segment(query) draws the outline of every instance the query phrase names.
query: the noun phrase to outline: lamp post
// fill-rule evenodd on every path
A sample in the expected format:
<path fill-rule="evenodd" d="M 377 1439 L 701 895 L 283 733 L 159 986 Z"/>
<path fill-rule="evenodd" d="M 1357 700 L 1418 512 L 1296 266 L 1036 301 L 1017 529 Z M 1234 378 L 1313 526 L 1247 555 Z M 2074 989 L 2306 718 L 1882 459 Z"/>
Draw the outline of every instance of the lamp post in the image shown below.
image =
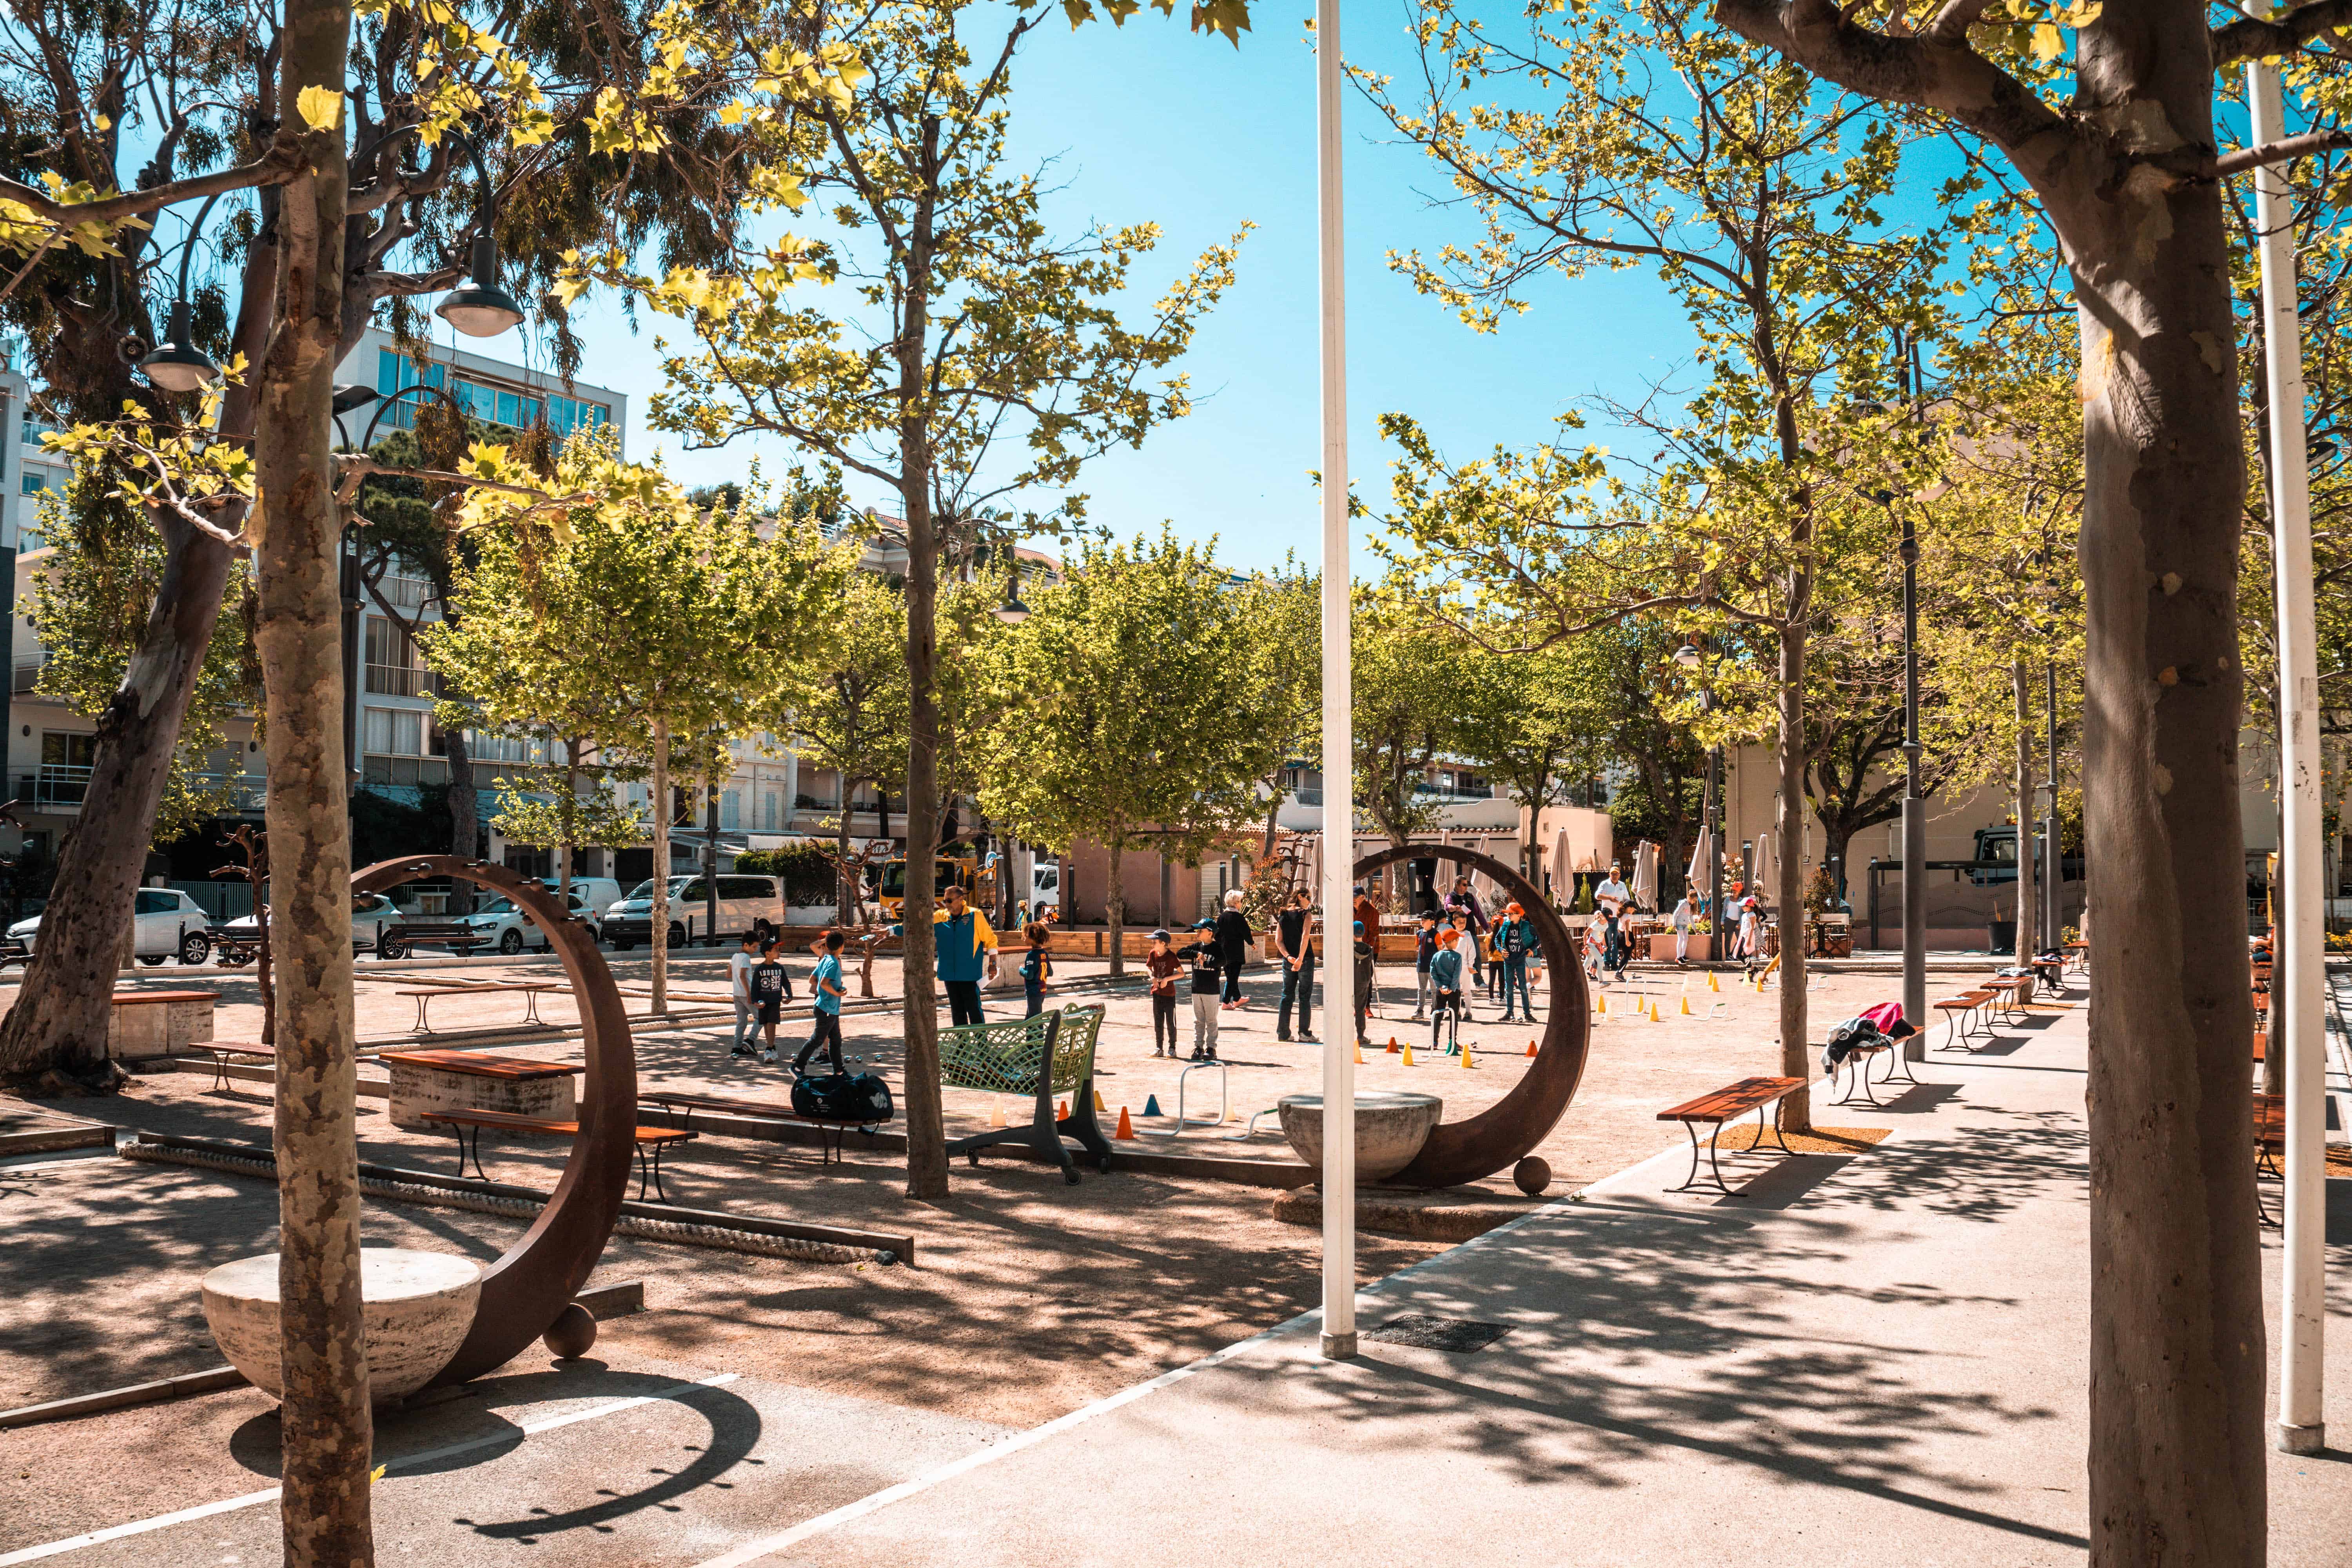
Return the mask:
<path fill-rule="evenodd" d="M 2063 951 L 2060 931 L 2063 914 L 2063 855 L 2060 845 L 2058 755 L 2055 658 L 2045 660 L 2046 762 L 2048 803 L 2043 826 L 2046 913 L 2042 927 L 2045 946 Z"/>
<path fill-rule="evenodd" d="M 1719 743 L 1709 743 L 1702 804 L 1702 836 L 1708 854 L 1708 936 L 1706 954 L 1710 963 L 1726 956 L 1723 942 L 1722 883 L 1724 858 L 1721 840 L 1723 749 Z M 1702 665 L 1704 655 L 1694 634 L 1674 656 L 1685 669 L 1696 672 Z M 1716 706 L 1710 681 L 1701 686 L 1701 712 L 1711 713 Z"/>
<path fill-rule="evenodd" d="M 191 394 L 221 379 L 222 373 L 216 363 L 193 342 L 188 289 L 191 264 L 203 223 L 219 195 L 207 196 L 191 225 L 184 245 L 176 291 L 164 340 L 136 363 L 150 383 L 166 392 Z"/>
<path fill-rule="evenodd" d="M 1318 121 L 1322 568 L 1321 584 L 1323 907 L 1329 959 L 1325 967 L 1325 1031 L 1321 1071 L 1324 1166 L 1321 1354 L 1334 1360 L 1357 1354 L 1354 1208 L 1355 1167 L 1353 1053 L 1352 860 L 1351 572 L 1348 475 L 1341 138 L 1343 101 L 1339 0 L 1316 0 L 1316 40 Z"/>

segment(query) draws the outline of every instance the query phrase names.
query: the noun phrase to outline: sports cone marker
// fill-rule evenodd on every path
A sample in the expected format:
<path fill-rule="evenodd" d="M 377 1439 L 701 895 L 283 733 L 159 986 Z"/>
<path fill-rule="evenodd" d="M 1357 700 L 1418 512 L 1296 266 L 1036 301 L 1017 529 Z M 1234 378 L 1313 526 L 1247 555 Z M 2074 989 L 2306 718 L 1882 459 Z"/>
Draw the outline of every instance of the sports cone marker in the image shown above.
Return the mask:
<path fill-rule="evenodd" d="M 1114 1137 L 1122 1140 L 1134 1140 L 1137 1136 L 1132 1127 L 1128 1109 L 1123 1105 L 1120 1110 L 1118 1120 Z"/>
<path fill-rule="evenodd" d="M 1409 1043 L 1402 1046 L 1402 1065 L 1408 1068 L 1414 1066 L 1412 1048 Z"/>
<path fill-rule="evenodd" d="M 1400 1049 L 1400 1044 L 1397 1037 L 1391 1036 L 1387 1045 L 1386 1048 L 1389 1053 L 1397 1053 Z"/>
<path fill-rule="evenodd" d="M 1461 1067 L 1465 1069 L 1475 1068 L 1475 1063 L 1473 1051 L 1469 1046 L 1465 1045 L 1460 1049 Z"/>
<path fill-rule="evenodd" d="M 1685 994 L 1680 1000 L 1680 1010 L 1681 1016 L 1693 1016 L 1688 995 Z"/>
<path fill-rule="evenodd" d="M 1526 1055 L 1529 1058 L 1536 1058 L 1538 1054 L 1538 1041 L 1531 1038 L 1528 1045 Z"/>
<path fill-rule="evenodd" d="M 1605 1016 L 1607 1013 L 1606 995 L 1605 991 L 1594 993 L 1594 1012 L 1596 1016 Z"/>
<path fill-rule="evenodd" d="M 1714 972 L 1710 971 L 1707 975 L 1708 985 L 1710 992 L 1719 992 L 1720 988 L 1717 976 Z"/>
<path fill-rule="evenodd" d="M 1649 1008 L 1649 1021 L 1654 1023 L 1661 1022 L 1662 1018 L 1655 1001 L 1652 1000 Z"/>
<path fill-rule="evenodd" d="M 1093 1092 L 1096 1111 L 1099 1114 L 1108 1114 L 1108 1108 L 1097 1088 Z"/>
<path fill-rule="evenodd" d="M 1056 1110 L 1056 1120 L 1067 1120 L 1070 1114 L 1067 1101 L 1057 1102 Z"/>
<path fill-rule="evenodd" d="M 1158 1106 L 1155 1095 L 1148 1096 L 1147 1102 L 1143 1114 L 1149 1117 L 1160 1117 L 1165 1115 Z"/>
<path fill-rule="evenodd" d="M 1365 1065 L 1360 1044 L 1354 1049 L 1354 1065 Z"/>
<path fill-rule="evenodd" d="M 1007 1124 L 1002 1104 L 998 1103 L 992 1106 L 989 1126 L 992 1130 L 1004 1128 Z"/>

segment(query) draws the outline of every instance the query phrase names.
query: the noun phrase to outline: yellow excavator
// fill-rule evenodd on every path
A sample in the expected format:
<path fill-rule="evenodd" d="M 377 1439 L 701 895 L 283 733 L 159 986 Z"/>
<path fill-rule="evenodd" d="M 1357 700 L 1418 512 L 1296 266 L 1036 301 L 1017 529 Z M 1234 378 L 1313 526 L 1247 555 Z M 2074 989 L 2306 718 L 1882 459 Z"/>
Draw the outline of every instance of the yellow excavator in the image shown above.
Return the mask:
<path fill-rule="evenodd" d="M 992 866 L 984 868 L 975 847 L 951 845 L 935 857 L 935 897 L 951 887 L 961 887 L 973 904 L 986 910 L 993 908 L 995 870 Z M 901 855 L 882 862 L 877 898 L 887 920 L 898 921 L 901 916 L 906 892 L 907 859 Z"/>

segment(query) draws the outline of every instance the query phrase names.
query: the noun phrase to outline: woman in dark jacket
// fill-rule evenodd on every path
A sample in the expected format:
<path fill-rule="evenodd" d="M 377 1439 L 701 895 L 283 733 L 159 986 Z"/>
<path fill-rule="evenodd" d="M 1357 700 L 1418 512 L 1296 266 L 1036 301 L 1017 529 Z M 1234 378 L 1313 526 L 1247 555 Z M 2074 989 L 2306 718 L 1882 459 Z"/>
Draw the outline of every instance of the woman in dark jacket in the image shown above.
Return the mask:
<path fill-rule="evenodd" d="M 1240 976 L 1254 933 L 1246 917 L 1242 911 L 1243 893 L 1237 889 L 1225 893 L 1223 910 L 1218 917 L 1213 935 L 1225 973 L 1223 1005 L 1227 1010 L 1246 1006 L 1240 989 Z"/>

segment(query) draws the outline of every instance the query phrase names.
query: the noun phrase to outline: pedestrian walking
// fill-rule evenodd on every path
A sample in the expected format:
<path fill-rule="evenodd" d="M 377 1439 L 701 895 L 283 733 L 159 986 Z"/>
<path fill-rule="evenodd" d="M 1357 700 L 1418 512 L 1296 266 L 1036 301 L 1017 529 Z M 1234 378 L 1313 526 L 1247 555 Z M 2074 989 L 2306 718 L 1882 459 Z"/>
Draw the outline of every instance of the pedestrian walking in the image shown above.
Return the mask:
<path fill-rule="evenodd" d="M 1459 1027 L 1467 1016 L 1463 988 L 1463 963 L 1460 952 L 1461 934 L 1450 928 L 1438 935 L 1439 947 L 1433 960 L 1430 976 L 1433 993 L 1430 1012 L 1432 1052 L 1435 1052 L 1441 1045 L 1441 1032 L 1450 1024 L 1453 1039 L 1457 1043 Z"/>
<path fill-rule="evenodd" d="M 1738 907 L 1738 955 L 1744 963 L 1750 962 L 1760 954 L 1761 942 L 1761 918 L 1757 899 L 1752 894 L 1743 898 Z"/>
<path fill-rule="evenodd" d="M 1364 925 L 1359 921 L 1355 926 L 1353 946 L 1353 973 L 1355 994 L 1355 1023 L 1359 1048 L 1367 1044 L 1366 1026 L 1376 973 L 1376 950 L 1367 936 Z"/>
<path fill-rule="evenodd" d="M 1041 923 L 1032 922 L 1025 927 L 1024 934 L 1028 946 L 1020 972 L 1023 979 L 1026 1006 L 1025 1017 L 1036 1017 L 1043 1010 L 1044 994 L 1052 974 L 1049 953 L 1051 938 L 1049 929 Z"/>
<path fill-rule="evenodd" d="M 791 1066 L 795 1076 L 804 1076 L 810 1058 L 822 1046 L 829 1049 L 833 1073 L 839 1075 L 845 1071 L 840 1019 L 841 1004 L 845 995 L 840 956 L 845 940 L 840 931 L 828 930 L 811 945 L 818 960 L 812 976 L 813 1033 Z"/>
<path fill-rule="evenodd" d="M 1515 991 L 1519 1008 L 1529 1024 L 1535 1021 L 1528 983 L 1528 966 L 1540 943 L 1537 929 L 1519 903 L 1512 902 L 1507 908 L 1505 918 L 1496 927 L 1494 941 L 1499 957 L 1504 1021 L 1512 1019 Z"/>
<path fill-rule="evenodd" d="M 1619 984 L 1625 983 L 1627 967 L 1630 961 L 1629 946 L 1622 918 L 1617 910 L 1612 906 L 1601 917 L 1603 924 L 1601 964 L 1604 969 L 1615 970 Z"/>
<path fill-rule="evenodd" d="M 776 1035 L 783 1004 L 793 998 L 792 985 L 782 962 L 782 943 L 779 939 L 761 945 L 759 963 L 749 971 L 749 987 L 755 1006 L 758 1023 L 766 1043 L 761 1059 L 763 1065 L 773 1066 L 777 1060 Z"/>
<path fill-rule="evenodd" d="M 1159 928 L 1150 933 L 1151 945 L 1144 962 L 1148 973 L 1156 1057 L 1176 1058 L 1179 1053 L 1176 1017 L 1176 977 L 1183 963 L 1171 946 L 1171 931 Z"/>
<path fill-rule="evenodd" d="M 1191 967 L 1191 991 L 1194 1026 L 1194 1042 L 1191 1059 L 1197 1062 L 1216 1060 L 1216 1046 L 1220 1025 L 1223 956 L 1215 939 L 1216 921 L 1202 918 L 1194 927 L 1195 940 L 1178 953 Z"/>
<path fill-rule="evenodd" d="M 756 1053 L 757 1015 L 750 984 L 750 974 L 760 960 L 758 937 L 748 931 L 742 938 L 740 949 L 729 960 L 730 993 L 735 1016 L 734 1039 L 730 1057 L 751 1057 Z"/>
<path fill-rule="evenodd" d="M 952 885 L 945 891 L 942 907 L 933 912 L 936 974 L 946 989 L 954 1026 L 983 1023 L 979 987 L 984 978 L 992 982 L 997 973 L 997 937 L 985 914 L 969 906 L 963 888 Z"/>
<path fill-rule="evenodd" d="M 1670 915 L 1671 925 L 1675 936 L 1676 963 L 1681 965 L 1687 965 L 1689 942 L 1696 922 L 1696 913 L 1693 895 L 1685 890 Z"/>
<path fill-rule="evenodd" d="M 1362 934 L 1376 947 L 1381 931 L 1381 918 L 1380 910 L 1369 895 L 1368 885 L 1360 883 L 1354 888 L 1352 919 L 1360 926 Z"/>
<path fill-rule="evenodd" d="M 1283 988 L 1276 1037 L 1283 1042 L 1292 1040 L 1292 1011 L 1295 999 L 1297 1040 L 1313 1043 L 1310 1015 L 1315 972 L 1313 896 L 1310 890 L 1302 887 L 1292 893 L 1288 907 L 1277 913 L 1276 924 L 1276 943 L 1283 969 Z"/>
<path fill-rule="evenodd" d="M 1240 978 L 1255 934 L 1244 911 L 1244 894 L 1237 889 L 1225 892 L 1223 910 L 1215 923 L 1216 940 L 1224 973 L 1223 1005 L 1230 1010 L 1247 1006 L 1241 990 Z"/>
<path fill-rule="evenodd" d="M 1433 959 L 1439 950 L 1441 934 L 1435 911 L 1426 910 L 1419 916 L 1415 936 L 1415 969 L 1416 989 L 1412 1022 L 1423 1021 L 1433 994 L 1432 967 Z"/>

